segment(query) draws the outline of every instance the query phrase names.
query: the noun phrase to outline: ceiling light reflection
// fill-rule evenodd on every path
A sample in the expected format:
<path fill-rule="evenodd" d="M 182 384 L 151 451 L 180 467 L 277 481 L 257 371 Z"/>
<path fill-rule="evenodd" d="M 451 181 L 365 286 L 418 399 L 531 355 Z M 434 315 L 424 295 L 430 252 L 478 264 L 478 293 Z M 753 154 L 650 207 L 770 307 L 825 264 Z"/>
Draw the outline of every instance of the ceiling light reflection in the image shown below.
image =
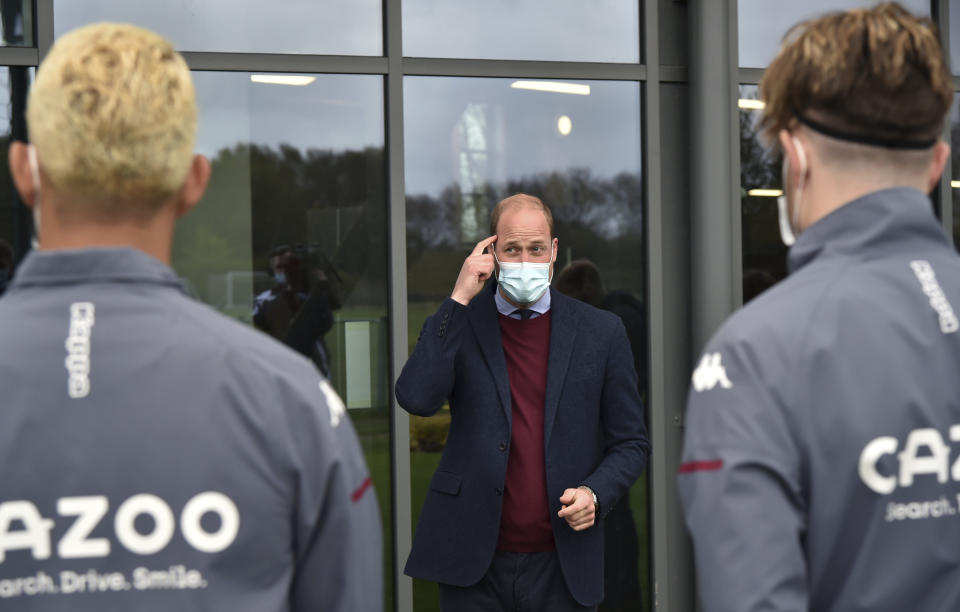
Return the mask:
<path fill-rule="evenodd" d="M 738 106 L 740 109 L 755 110 L 761 110 L 765 108 L 765 104 L 762 100 L 752 99 L 747 99 L 740 98 L 738 101 Z"/>
<path fill-rule="evenodd" d="M 315 76 L 297 75 L 260 74 L 254 74 L 250 76 L 250 80 L 255 83 L 272 84 L 299 86 L 304 86 L 314 82 L 316 78 Z"/>
<path fill-rule="evenodd" d="M 558 93 L 581 95 L 590 95 L 590 85 L 563 82 L 541 81 L 515 81 L 511 84 L 511 88 Z"/>

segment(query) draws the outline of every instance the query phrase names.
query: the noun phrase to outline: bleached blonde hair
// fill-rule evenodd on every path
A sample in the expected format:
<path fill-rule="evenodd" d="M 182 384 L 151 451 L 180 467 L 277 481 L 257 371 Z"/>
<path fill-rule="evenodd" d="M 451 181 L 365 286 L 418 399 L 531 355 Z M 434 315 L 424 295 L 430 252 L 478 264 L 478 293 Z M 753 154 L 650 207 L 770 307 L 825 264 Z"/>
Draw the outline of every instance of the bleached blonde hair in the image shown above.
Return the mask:
<path fill-rule="evenodd" d="M 57 192 L 83 204 L 86 210 L 76 212 L 106 219 L 150 216 L 183 186 L 191 164 L 196 136 L 196 108 L 195 93 L 188 66 L 169 41 L 153 32 L 128 24 L 98 23 L 74 30 L 58 39 L 40 66 L 27 103 L 28 133 L 36 149 L 43 174 Z"/>

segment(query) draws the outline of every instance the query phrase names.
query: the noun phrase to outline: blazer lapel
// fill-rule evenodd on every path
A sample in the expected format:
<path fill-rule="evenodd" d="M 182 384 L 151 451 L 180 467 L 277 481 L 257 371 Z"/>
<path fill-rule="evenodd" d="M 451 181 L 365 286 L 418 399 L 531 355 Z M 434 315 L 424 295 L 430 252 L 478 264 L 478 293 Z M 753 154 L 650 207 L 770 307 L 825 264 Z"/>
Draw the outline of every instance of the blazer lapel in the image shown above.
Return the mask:
<path fill-rule="evenodd" d="M 507 424 L 511 424 L 512 408 L 510 396 L 508 373 L 502 343 L 497 309 L 492 291 L 484 289 L 480 296 L 473 300 L 471 304 L 470 321 L 485 361 L 495 382 L 495 387 L 507 420 Z M 493 282 L 493 291 L 497 285 Z"/>
<path fill-rule="evenodd" d="M 544 449 L 548 448 L 552 429 L 556 415 L 560 396 L 567 372 L 575 343 L 576 329 L 576 320 L 568 306 L 569 298 L 551 289 L 551 326 L 545 404 L 544 427 Z"/>

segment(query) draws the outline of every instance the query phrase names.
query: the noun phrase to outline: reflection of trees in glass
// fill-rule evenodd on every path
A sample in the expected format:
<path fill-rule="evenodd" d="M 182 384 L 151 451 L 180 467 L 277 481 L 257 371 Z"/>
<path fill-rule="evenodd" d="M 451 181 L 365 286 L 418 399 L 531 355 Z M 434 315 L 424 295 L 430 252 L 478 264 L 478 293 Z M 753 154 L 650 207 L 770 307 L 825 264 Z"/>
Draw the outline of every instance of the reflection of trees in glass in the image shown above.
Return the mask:
<path fill-rule="evenodd" d="M 30 249 L 32 230 L 32 212 L 23 205 L 14 187 L 8 170 L 8 148 L 11 141 L 28 141 L 25 115 L 27 95 L 30 85 L 32 68 L 12 66 L 0 70 L 0 91 L 5 91 L 7 102 L 5 106 L 7 122 L 0 127 L 0 166 L 3 170 L 0 203 L 0 237 L 13 249 L 15 266 Z"/>
<path fill-rule="evenodd" d="M 221 150 L 211 161 L 213 168 L 211 183 L 203 202 L 179 225 L 174 247 L 174 262 L 179 273 L 189 280 L 201 298 L 211 302 L 210 278 L 234 271 L 266 272 L 269 267 L 269 252 L 278 245 L 304 245 L 320 261 L 325 261 L 335 267 L 343 282 L 344 302 L 381 305 L 385 303 L 386 267 L 384 168 L 383 148 L 371 147 L 357 151 L 301 150 L 284 144 L 276 148 L 245 144 Z"/>
<path fill-rule="evenodd" d="M 423 195 L 408 196 L 406 201 L 407 219 L 408 283 L 410 301 L 439 300 L 449 292 L 469 247 L 461 241 L 462 210 L 473 207 L 478 197 L 483 199 L 483 231 L 488 232 L 489 212 L 500 199 L 519 192 L 535 194 L 549 204 L 554 216 L 556 234 L 560 239 L 559 267 L 569 258 L 588 257 L 604 270 L 604 277 L 612 287 L 627 288 L 641 292 L 643 268 L 640 258 L 643 252 L 642 231 L 643 227 L 642 182 L 639 174 L 625 172 L 610 178 L 595 177 L 588 168 L 572 168 L 565 171 L 544 173 L 512 180 L 503 185 L 486 184 L 475 186 L 466 203 L 459 184 L 450 185 L 437 196 Z M 617 264 L 628 256 L 631 263 L 626 267 Z"/>
<path fill-rule="evenodd" d="M 744 292 L 745 302 L 770 285 L 786 276 L 786 249 L 780 238 L 778 224 L 776 201 L 774 197 L 748 196 L 750 189 L 781 189 L 780 163 L 761 142 L 758 129 L 759 111 L 742 109 L 739 113 L 741 210 Z M 757 88 L 753 86 L 740 86 L 740 98 L 756 99 Z"/>

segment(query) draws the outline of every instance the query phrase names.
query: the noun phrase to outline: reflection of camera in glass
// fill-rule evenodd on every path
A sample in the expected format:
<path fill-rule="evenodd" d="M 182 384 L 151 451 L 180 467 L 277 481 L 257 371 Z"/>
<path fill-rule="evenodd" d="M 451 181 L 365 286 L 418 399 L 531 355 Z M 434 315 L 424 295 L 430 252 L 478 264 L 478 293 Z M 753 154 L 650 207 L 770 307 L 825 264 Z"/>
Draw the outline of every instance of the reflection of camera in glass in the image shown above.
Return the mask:
<path fill-rule="evenodd" d="M 277 285 L 294 292 L 309 293 L 320 284 L 328 285 L 335 308 L 339 307 L 339 291 L 342 285 L 341 277 L 319 243 L 299 244 L 279 245 L 272 250 L 270 256 L 270 271 Z"/>

